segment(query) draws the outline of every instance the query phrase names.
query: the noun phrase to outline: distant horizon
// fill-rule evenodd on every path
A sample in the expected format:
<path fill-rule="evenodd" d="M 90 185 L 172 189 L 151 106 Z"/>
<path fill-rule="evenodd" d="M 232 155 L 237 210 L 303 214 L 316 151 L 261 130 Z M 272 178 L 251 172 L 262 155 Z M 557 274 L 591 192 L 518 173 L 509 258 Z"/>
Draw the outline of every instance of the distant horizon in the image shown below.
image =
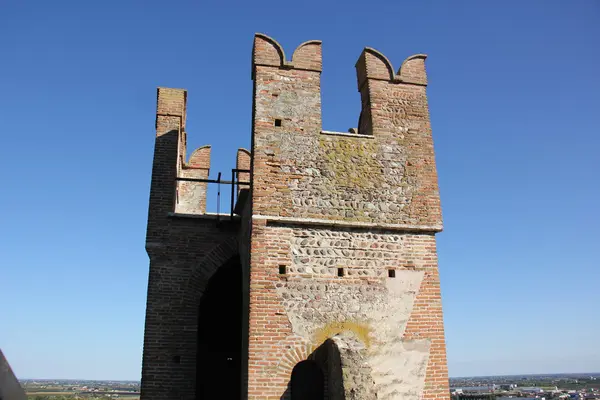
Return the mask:
<path fill-rule="evenodd" d="M 538 376 L 561 375 L 600 375 L 600 371 L 598 372 L 570 372 L 548 373 L 538 373 L 516 374 L 483 375 L 450 376 L 449 379 L 478 378 L 501 377 L 517 377 Z M 75 378 L 16 378 L 20 381 L 32 380 L 43 381 L 81 381 L 126 382 L 141 382 L 141 379 L 136 380 L 130 379 L 97 379 Z"/>

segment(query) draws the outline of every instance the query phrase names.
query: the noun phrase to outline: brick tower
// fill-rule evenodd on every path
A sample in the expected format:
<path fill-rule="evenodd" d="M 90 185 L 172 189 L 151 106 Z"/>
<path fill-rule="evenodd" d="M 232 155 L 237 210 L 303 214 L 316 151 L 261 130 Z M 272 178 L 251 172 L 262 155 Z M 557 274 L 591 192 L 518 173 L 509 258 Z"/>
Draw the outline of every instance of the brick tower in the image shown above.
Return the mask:
<path fill-rule="evenodd" d="M 435 235 L 442 227 L 437 177 L 426 95 L 425 55 L 407 57 L 396 74 L 385 55 L 366 47 L 355 64 L 362 107 L 357 126 L 346 133 L 322 131 L 320 83 L 322 64 L 320 41 L 308 41 L 296 48 L 289 62 L 281 46 L 268 36 L 257 34 L 254 39 L 252 78 L 254 82 L 252 150 L 239 149 L 231 181 L 209 180 L 210 146 L 200 147 L 185 161 L 185 90 L 158 88 L 157 129 L 146 246 L 150 259 L 150 267 L 142 378 L 142 400 L 163 399 L 448 399 L 449 393 Z M 231 184 L 232 209 L 226 214 L 206 214 L 206 186 L 217 181 Z"/>

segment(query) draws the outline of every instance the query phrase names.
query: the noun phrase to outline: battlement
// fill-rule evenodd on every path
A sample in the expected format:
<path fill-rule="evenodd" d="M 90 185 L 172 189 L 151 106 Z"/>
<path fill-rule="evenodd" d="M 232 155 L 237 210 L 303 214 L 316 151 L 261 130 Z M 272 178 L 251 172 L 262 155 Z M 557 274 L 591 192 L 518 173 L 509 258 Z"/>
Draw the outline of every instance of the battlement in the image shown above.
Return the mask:
<path fill-rule="evenodd" d="M 258 215 L 290 218 L 295 217 L 316 220 L 409 226 L 439 231 L 442 224 L 434 156 L 426 94 L 427 78 L 424 53 L 413 55 L 404 60 L 396 73 L 389 59 L 373 48 L 364 48 L 355 65 L 362 107 L 356 128 L 351 128 L 347 133 L 324 131 L 322 125 L 320 76 L 322 69 L 322 42 L 315 39 L 299 44 L 289 61 L 282 46 L 275 40 L 263 34 L 255 34 L 252 55 L 252 76 L 254 84 L 253 147 L 251 151 L 238 152 L 236 170 L 254 170 L 253 175 L 245 172 L 238 176 L 240 181 L 256 181 L 258 190 L 253 191 L 253 212 Z M 182 89 L 159 88 L 157 98 L 157 141 L 164 149 L 155 154 L 174 164 L 173 201 L 167 211 L 188 215 L 205 215 L 211 150 L 210 145 L 199 147 L 186 162 L 186 112 L 187 92 Z"/>
<path fill-rule="evenodd" d="M 189 181 L 177 180 L 176 199 L 174 212 L 182 214 L 204 214 L 206 209 L 208 182 Z M 211 145 L 206 145 L 198 148 L 191 154 L 188 162 L 185 162 L 185 152 L 179 159 L 179 165 L 177 177 L 182 178 L 202 180 L 207 180 L 210 172 Z M 185 145 L 184 138 L 182 138 L 183 148 Z"/>
<path fill-rule="evenodd" d="M 442 223 L 426 92 L 427 80 L 424 54 L 408 56 L 396 74 L 390 61 L 381 53 L 371 48 L 364 48 L 355 66 L 362 107 L 358 120 L 358 128 L 350 129 L 348 133 L 323 131 L 320 78 L 322 67 L 322 45 L 320 41 L 307 41 L 295 50 L 291 61 L 286 60 L 284 51 L 277 41 L 262 34 L 257 34 L 254 41 L 253 60 L 254 99 L 253 156 L 253 183 L 266 190 L 254 190 L 253 213 L 265 216 L 318 220 L 408 226 L 439 231 Z"/>
<path fill-rule="evenodd" d="M 427 86 L 427 77 L 425 67 L 425 60 L 428 56 L 424 54 L 419 54 L 413 55 L 404 60 L 397 72 L 395 74 L 392 64 L 384 54 L 372 48 L 367 47 L 362 52 L 355 66 L 357 71 L 358 85 L 359 91 L 368 79 L 373 79 L 387 81 L 393 83 L 401 83 Z"/>
<path fill-rule="evenodd" d="M 256 66 L 270 66 L 288 69 L 296 69 L 320 72 L 322 69 L 322 63 L 321 40 L 316 40 L 306 41 L 298 46 L 293 53 L 291 61 L 287 61 L 283 47 L 275 40 L 263 34 L 257 33 L 255 36 L 253 51 L 253 71 Z"/>
<path fill-rule="evenodd" d="M 205 145 L 195 149 L 187 160 L 187 133 L 185 128 L 187 109 L 187 91 L 183 89 L 178 89 L 159 87 L 157 90 L 156 137 L 153 178 L 153 187 L 151 193 L 150 215 L 152 220 L 160 221 L 168 214 L 183 216 L 207 216 L 207 196 L 209 183 L 233 184 L 230 201 L 234 202 L 234 195 L 239 194 L 241 188 L 246 187 L 249 181 L 250 155 L 249 150 L 239 149 L 236 158 L 237 167 L 232 171 L 232 180 L 221 179 L 220 172 L 216 181 L 209 179 L 211 164 L 211 145 Z M 155 224 L 149 223 L 148 238 L 161 230 L 149 229 Z M 225 213 L 232 217 L 234 203 Z M 210 214 L 218 219 L 221 213 L 217 212 L 218 215 Z"/>
<path fill-rule="evenodd" d="M 291 60 L 287 60 L 283 47 L 274 39 L 264 34 L 256 33 L 253 50 L 253 71 L 258 66 L 268 66 L 286 69 L 295 69 L 322 72 L 322 42 L 318 40 L 309 40 L 299 45 L 294 51 Z M 404 60 L 396 74 L 391 63 L 381 52 L 367 46 L 362 52 L 355 66 L 357 70 L 359 85 L 359 90 L 366 79 L 374 79 L 385 80 L 395 83 L 406 83 L 427 86 L 427 80 L 424 62 L 427 57 L 424 53 L 413 55 Z"/>

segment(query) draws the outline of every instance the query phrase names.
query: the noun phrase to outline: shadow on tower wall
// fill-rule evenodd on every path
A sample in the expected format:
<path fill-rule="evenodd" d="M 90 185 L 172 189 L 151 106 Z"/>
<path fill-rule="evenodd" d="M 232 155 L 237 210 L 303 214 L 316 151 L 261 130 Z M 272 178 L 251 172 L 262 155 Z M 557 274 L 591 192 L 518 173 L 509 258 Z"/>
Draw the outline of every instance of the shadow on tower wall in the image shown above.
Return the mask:
<path fill-rule="evenodd" d="M 310 354 L 307 359 L 298 363 L 293 370 L 285 392 L 283 394 L 280 399 L 285 400 L 309 399 L 313 400 L 340 400 L 345 399 L 341 357 L 337 344 L 333 340 L 328 339 Z"/>

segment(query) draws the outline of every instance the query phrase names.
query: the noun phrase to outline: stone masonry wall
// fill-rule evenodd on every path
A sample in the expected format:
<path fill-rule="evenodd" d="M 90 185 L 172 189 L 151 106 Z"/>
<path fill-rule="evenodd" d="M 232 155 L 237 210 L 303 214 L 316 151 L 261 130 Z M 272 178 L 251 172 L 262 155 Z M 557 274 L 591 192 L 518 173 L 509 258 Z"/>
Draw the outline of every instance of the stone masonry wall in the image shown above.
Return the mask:
<path fill-rule="evenodd" d="M 307 358 L 324 343 L 340 334 L 351 333 L 365 348 L 360 355 L 369 365 L 361 370 L 369 372 L 378 399 L 447 399 L 449 395 L 435 235 L 442 227 L 437 178 L 425 88 L 424 55 L 409 57 L 396 75 L 388 60 L 375 50 L 365 49 L 356 66 L 363 108 L 357 134 L 321 132 L 321 43 L 313 41 L 300 45 L 289 62 L 280 44 L 262 34 L 255 37 L 253 78 L 254 90 L 252 221 L 250 272 L 250 317 L 248 390 L 250 399 L 286 399 L 290 397 L 289 382 L 293 366 Z M 349 377 L 345 390 L 356 384 L 355 377 Z"/>

